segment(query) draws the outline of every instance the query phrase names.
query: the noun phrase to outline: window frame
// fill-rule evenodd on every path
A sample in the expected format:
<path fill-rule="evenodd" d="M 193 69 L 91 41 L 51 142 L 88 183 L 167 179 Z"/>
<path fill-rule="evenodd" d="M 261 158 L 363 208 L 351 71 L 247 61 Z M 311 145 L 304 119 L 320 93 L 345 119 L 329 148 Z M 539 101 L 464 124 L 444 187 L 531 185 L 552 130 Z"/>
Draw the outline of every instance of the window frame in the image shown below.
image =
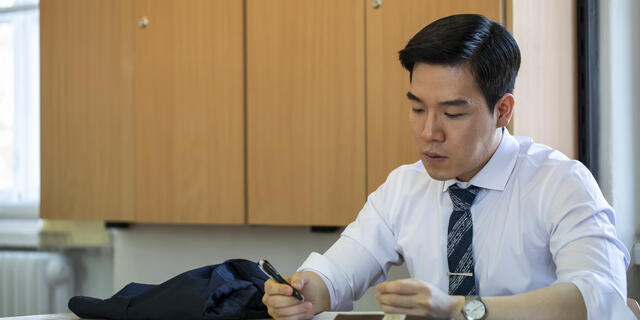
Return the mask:
<path fill-rule="evenodd" d="M 14 97 L 14 151 L 12 157 L 14 177 L 15 181 L 12 187 L 0 190 L 0 219 L 26 219 L 30 220 L 39 218 L 40 189 L 40 122 L 39 118 L 40 108 L 40 71 L 39 60 L 40 56 L 39 39 L 39 8 L 37 0 L 18 1 L 8 7 L 0 8 L 0 23 L 9 23 L 14 25 L 13 73 L 14 83 L 13 93 Z M 20 194 L 26 199 L 19 199 Z M 25 41 L 19 40 L 22 35 Z M 16 106 L 28 106 L 19 108 Z"/>

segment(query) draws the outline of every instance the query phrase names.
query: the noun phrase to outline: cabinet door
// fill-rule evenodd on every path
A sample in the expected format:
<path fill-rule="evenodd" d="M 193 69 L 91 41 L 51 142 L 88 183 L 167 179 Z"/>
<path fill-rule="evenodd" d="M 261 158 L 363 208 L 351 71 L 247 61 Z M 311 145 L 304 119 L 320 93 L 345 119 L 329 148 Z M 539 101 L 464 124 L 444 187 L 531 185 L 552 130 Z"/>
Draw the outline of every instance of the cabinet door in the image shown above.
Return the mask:
<path fill-rule="evenodd" d="M 354 218 L 365 201 L 364 74 L 364 0 L 301 1 L 297 0 L 247 0 L 247 102 L 248 166 L 248 202 L 249 224 L 307 225 L 344 225 Z"/>
<path fill-rule="evenodd" d="M 40 0 L 41 74 L 41 216 L 50 219 L 87 219 L 127 221 L 133 220 L 134 201 L 133 80 L 134 30 L 133 3 L 126 0 Z"/>
<path fill-rule="evenodd" d="M 186 1 L 164 0 L 136 0 L 135 19 L 147 19 L 147 26 L 136 28 L 135 128 L 136 132 L 136 221 L 146 222 L 243 224 L 244 219 L 243 52 L 243 2 L 239 0 L 194 0 Z"/>
<path fill-rule="evenodd" d="M 367 51 L 367 161 L 368 165 L 367 180 L 367 191 L 371 192 L 384 182 L 388 174 L 401 164 L 412 163 L 420 159 L 408 123 L 410 108 L 406 95 L 410 87 L 409 74 L 401 65 L 398 58 L 398 52 L 406 45 L 410 38 L 428 24 L 438 19 L 449 15 L 463 13 L 479 13 L 495 21 L 502 21 L 502 0 L 480 0 L 474 1 L 452 0 L 405 0 L 401 1 L 382 1 L 382 5 L 376 9 L 367 0 L 367 25 Z"/>

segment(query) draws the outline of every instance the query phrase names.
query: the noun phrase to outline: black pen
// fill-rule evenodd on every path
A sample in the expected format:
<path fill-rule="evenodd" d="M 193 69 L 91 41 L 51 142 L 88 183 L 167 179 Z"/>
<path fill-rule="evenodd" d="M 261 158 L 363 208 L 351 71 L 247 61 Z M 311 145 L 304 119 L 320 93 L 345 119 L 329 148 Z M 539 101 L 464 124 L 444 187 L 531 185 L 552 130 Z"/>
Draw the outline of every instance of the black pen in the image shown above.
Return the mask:
<path fill-rule="evenodd" d="M 304 298 L 300 292 L 284 279 L 272 265 L 266 260 L 261 259 L 258 263 L 261 270 L 271 278 L 277 282 L 283 284 L 290 286 L 293 290 L 292 296 L 301 301 L 304 301 Z"/>

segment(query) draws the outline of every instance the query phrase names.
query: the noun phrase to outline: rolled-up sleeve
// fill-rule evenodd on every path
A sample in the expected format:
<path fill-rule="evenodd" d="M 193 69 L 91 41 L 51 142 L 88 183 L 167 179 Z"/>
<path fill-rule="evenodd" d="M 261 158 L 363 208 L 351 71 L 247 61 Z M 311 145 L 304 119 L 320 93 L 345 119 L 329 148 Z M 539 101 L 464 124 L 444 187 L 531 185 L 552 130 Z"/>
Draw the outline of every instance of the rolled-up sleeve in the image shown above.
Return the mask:
<path fill-rule="evenodd" d="M 384 280 L 384 276 L 380 267 L 373 256 L 366 251 L 350 238 L 341 237 L 324 255 L 313 252 L 297 271 L 312 271 L 318 274 L 324 281 L 329 291 L 332 311 L 348 311 L 353 309 L 353 302 L 361 297 L 370 285 Z"/>
<path fill-rule="evenodd" d="M 626 305 L 626 270 L 630 262 L 629 252 L 616 236 L 615 223 L 615 214 L 602 195 L 594 179 L 586 169 L 579 168 L 564 178 L 557 187 L 548 208 L 550 216 L 549 223 L 550 239 L 549 244 L 556 268 L 557 282 L 567 282 L 575 284 L 582 295 L 587 309 L 588 319 L 627 319 L 619 315 L 630 313 Z"/>
<path fill-rule="evenodd" d="M 402 264 L 402 258 L 395 248 L 395 239 L 392 229 L 379 206 L 383 201 L 385 184 L 369 196 L 366 203 L 355 221 L 348 225 L 340 238 L 322 255 L 313 252 L 298 270 L 312 271 L 318 274 L 325 281 L 331 297 L 331 310 L 336 311 L 352 310 L 353 306 L 353 301 L 359 299 L 369 287 L 384 280 L 391 265 Z"/>

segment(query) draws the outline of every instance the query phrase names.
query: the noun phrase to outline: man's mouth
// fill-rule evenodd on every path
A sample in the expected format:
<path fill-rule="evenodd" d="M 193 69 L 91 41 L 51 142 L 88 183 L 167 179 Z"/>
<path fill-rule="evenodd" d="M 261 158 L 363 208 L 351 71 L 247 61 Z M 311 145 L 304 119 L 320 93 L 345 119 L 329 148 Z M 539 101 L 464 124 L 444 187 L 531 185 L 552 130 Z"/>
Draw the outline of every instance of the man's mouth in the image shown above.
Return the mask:
<path fill-rule="evenodd" d="M 434 164 L 444 161 L 448 157 L 438 154 L 439 153 L 427 152 L 423 152 L 423 154 L 428 162 Z"/>

